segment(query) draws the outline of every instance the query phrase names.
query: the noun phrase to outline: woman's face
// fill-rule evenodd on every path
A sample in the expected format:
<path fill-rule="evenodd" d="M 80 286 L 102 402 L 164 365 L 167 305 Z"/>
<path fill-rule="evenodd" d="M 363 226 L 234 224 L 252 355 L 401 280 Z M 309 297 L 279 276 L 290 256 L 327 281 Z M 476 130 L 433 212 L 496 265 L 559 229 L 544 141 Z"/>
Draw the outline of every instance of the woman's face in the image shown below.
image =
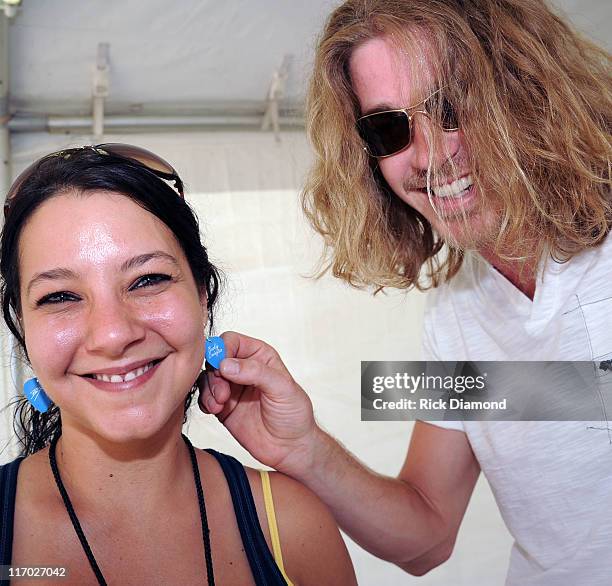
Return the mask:
<path fill-rule="evenodd" d="M 43 388 L 61 409 L 63 427 L 71 425 L 114 442 L 148 438 L 168 424 L 181 423 L 185 397 L 200 371 L 204 353 L 206 313 L 205 298 L 200 295 L 184 253 L 170 230 L 160 220 L 125 196 L 106 192 L 83 194 L 68 193 L 54 197 L 39 207 L 23 229 L 19 245 L 19 263 L 23 330 L 32 367 Z"/>

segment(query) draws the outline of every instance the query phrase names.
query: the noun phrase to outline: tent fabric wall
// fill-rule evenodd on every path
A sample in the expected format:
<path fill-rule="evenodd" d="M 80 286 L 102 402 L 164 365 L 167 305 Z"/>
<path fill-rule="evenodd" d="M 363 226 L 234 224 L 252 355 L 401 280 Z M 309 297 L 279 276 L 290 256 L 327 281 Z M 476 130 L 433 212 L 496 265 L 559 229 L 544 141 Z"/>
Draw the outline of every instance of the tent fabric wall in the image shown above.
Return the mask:
<path fill-rule="evenodd" d="M 424 295 L 417 292 L 376 295 L 355 290 L 327 276 L 315 281 L 309 277 L 321 251 L 320 239 L 307 227 L 299 206 L 299 191 L 312 156 L 303 132 L 283 133 L 279 143 L 272 134 L 235 132 L 209 134 L 192 133 L 155 135 L 105 136 L 105 142 L 129 142 L 147 147 L 173 163 L 186 183 L 187 199 L 199 215 L 202 233 L 211 257 L 225 273 L 227 282 L 216 318 L 217 332 L 233 329 L 266 340 L 277 348 L 293 375 L 312 397 L 319 423 L 376 471 L 394 476 L 402 466 L 412 426 L 405 422 L 360 422 L 360 360 L 418 360 Z M 479 481 L 452 559 L 422 578 L 412 578 L 394 566 L 374 558 L 346 538 L 360 584 L 483 585 L 503 583 L 511 541 L 503 525 L 486 481 Z M 214 417 L 204 415 L 194 408 L 187 424 L 187 432 L 198 447 L 211 447 L 234 455 L 247 464 L 258 465 L 229 435 Z M 71 137 L 42 134 L 26 134 L 13 136 L 14 175 L 36 157 L 57 149 L 91 142 L 91 137 Z M 0 405 L 4 405 L 16 392 L 9 373 L 8 339 L 4 335 L 2 356 L 3 372 Z M 14 445 L 0 452 L 0 463 L 10 460 L 15 454 Z M 12 435 L 4 421 L 0 451 Z"/>

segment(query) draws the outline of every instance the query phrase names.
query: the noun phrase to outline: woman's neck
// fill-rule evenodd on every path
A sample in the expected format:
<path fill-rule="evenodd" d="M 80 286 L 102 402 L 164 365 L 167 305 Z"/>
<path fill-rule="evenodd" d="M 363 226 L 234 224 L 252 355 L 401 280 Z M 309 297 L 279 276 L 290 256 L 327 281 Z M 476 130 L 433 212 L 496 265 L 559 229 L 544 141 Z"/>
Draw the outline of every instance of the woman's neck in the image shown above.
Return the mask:
<path fill-rule="evenodd" d="M 91 509 L 101 514 L 131 514 L 143 510 L 154 511 L 170 501 L 175 499 L 182 486 L 193 486 L 193 475 L 188 450 L 181 436 L 180 426 L 175 424 L 146 440 L 137 439 L 128 442 L 116 443 L 105 440 L 79 428 L 68 425 L 63 426 L 62 435 L 56 446 L 56 460 L 61 477 L 75 508 Z"/>

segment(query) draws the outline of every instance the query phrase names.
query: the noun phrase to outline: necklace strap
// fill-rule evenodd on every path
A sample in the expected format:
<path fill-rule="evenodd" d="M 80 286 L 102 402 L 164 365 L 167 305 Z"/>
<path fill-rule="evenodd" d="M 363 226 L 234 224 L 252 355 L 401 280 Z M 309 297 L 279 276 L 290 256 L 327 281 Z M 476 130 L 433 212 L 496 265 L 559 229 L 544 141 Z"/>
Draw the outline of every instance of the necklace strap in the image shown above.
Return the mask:
<path fill-rule="evenodd" d="M 75 531 L 100 586 L 107 586 L 107 584 L 86 538 L 82 528 L 64 485 L 58 470 L 56 458 L 56 445 L 60 436 L 58 435 L 52 440 L 49 451 L 49 458 L 51 469 L 61 496 Z"/>
<path fill-rule="evenodd" d="M 195 481 L 201 520 L 205 560 L 209 586 L 214 586 L 215 583 L 214 578 L 210 540 L 210 535 L 202 485 L 195 450 L 192 444 L 186 435 L 182 434 L 183 439 L 187 445 L 189 452 Z"/>
<path fill-rule="evenodd" d="M 99 567 L 76 514 L 60 475 L 56 459 L 56 447 L 60 434 L 51 441 L 49 452 L 50 466 L 57 486 L 75 531 L 100 586 L 108 586 Z M 188 447 L 197 494 L 201 520 L 205 561 L 209 586 L 215 586 L 210 541 L 210 530 L 208 524 L 203 490 L 195 450 L 188 437 L 182 434 L 183 439 Z"/>

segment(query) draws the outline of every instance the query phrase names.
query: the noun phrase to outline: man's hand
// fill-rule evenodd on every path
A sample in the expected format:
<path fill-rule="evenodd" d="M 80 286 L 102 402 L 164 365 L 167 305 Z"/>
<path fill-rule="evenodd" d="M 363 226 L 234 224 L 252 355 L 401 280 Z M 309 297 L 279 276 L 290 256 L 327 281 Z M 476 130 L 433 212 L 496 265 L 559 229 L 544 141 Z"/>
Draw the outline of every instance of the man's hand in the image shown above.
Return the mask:
<path fill-rule="evenodd" d="M 220 363 L 220 370 L 202 373 L 197 382 L 200 388 L 199 405 L 204 412 L 214 414 L 240 443 L 257 459 L 265 464 L 288 474 L 297 476 L 311 465 L 316 438 L 319 431 L 314 419 L 312 404 L 305 392 L 294 380 L 274 348 L 259 340 L 234 332 L 225 332 L 222 336 L 226 349 L 226 358 Z"/>

